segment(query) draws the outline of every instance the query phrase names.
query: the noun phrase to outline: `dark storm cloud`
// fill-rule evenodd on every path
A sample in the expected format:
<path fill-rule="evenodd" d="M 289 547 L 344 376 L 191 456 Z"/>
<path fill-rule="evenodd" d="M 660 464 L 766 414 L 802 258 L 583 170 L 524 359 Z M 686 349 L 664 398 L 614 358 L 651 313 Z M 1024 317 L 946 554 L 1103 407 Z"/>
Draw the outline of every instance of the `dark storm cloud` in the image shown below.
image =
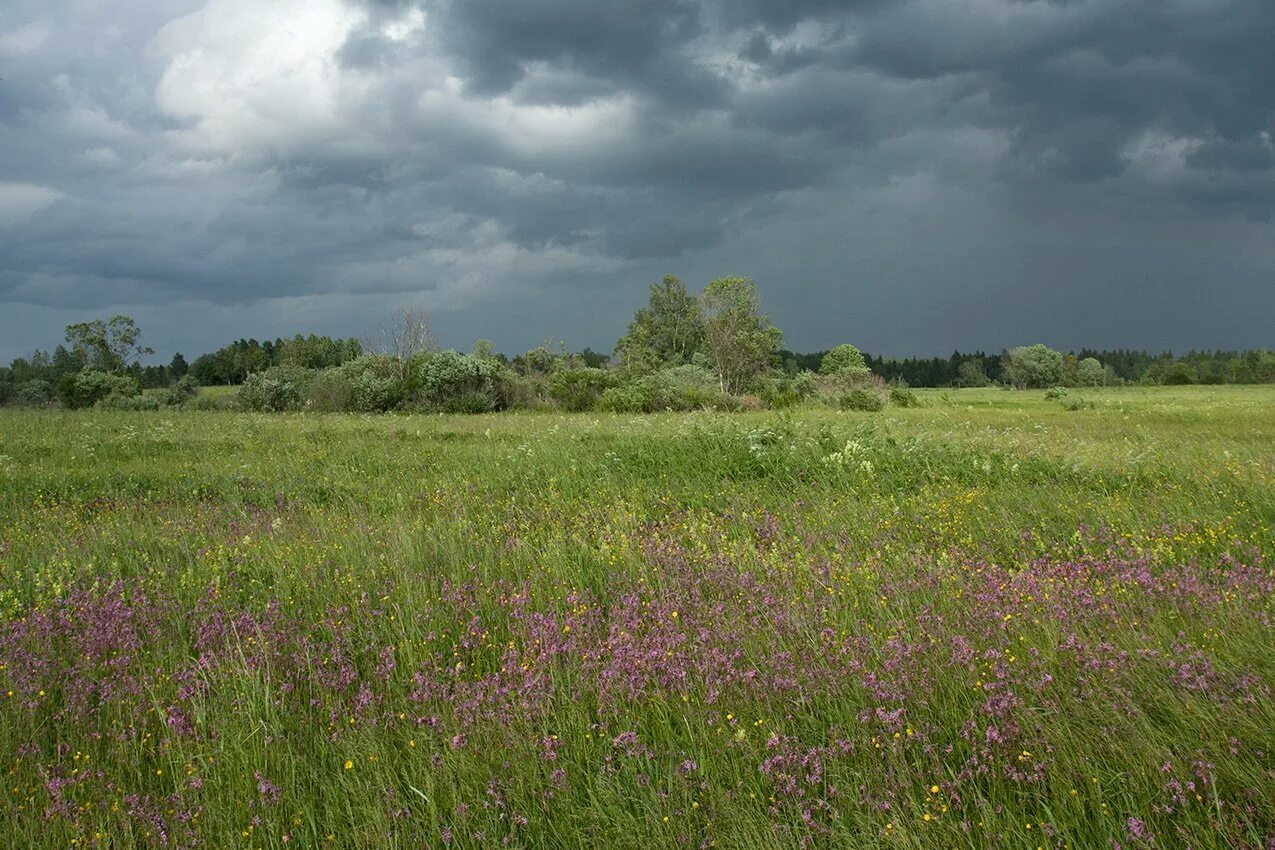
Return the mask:
<path fill-rule="evenodd" d="M 576 345 L 609 346 L 651 278 L 676 270 L 697 284 L 718 273 L 754 273 L 792 345 L 816 349 L 849 338 L 891 353 L 936 352 L 954 345 L 991 347 L 1039 338 L 1061 345 L 1267 345 L 1275 292 L 1275 142 L 1275 5 L 1263 0 L 859 0 L 539 0 L 285 0 L 266 6 L 247 0 L 148 0 L 118 8 L 16 0 L 0 11 L 0 302 L 0 357 L 57 341 L 59 325 L 92 311 L 123 310 L 149 317 L 156 347 L 198 350 L 245 333 L 362 332 L 400 304 L 414 302 L 435 311 L 445 343 L 483 334 L 512 350 L 555 334 Z"/>

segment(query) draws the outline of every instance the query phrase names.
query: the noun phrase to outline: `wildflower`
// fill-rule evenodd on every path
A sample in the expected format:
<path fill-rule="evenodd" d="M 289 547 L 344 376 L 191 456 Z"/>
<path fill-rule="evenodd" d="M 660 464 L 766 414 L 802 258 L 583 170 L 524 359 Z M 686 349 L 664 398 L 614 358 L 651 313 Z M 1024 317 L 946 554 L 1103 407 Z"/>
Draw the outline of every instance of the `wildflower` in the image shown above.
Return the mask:
<path fill-rule="evenodd" d="M 354 764 L 353 760 L 346 760 L 344 764 L 344 769 L 349 770 L 353 768 Z"/>

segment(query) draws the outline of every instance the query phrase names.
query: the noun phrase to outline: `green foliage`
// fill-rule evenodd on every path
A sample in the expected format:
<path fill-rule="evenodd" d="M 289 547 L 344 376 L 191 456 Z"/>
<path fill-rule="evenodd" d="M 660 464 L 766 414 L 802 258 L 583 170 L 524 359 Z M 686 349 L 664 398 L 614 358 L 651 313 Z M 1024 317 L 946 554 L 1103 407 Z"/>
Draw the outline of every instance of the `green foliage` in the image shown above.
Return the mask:
<path fill-rule="evenodd" d="M 701 298 L 704 315 L 704 349 L 718 377 L 722 391 L 729 394 L 739 393 L 749 388 L 757 378 L 770 368 L 776 358 L 782 334 L 761 311 L 755 283 L 747 277 L 724 277 L 711 281 Z"/>
<path fill-rule="evenodd" d="M 561 409 L 572 412 L 578 412 L 592 409 L 606 391 L 617 383 L 612 374 L 603 369 L 586 367 L 560 370 L 551 376 L 548 389 L 549 395 Z"/>
<path fill-rule="evenodd" d="M 1060 400 L 1066 398 L 1068 395 L 1067 388 L 1060 386 L 1049 388 L 1044 395 L 1047 400 Z"/>
<path fill-rule="evenodd" d="M 399 362 L 393 357 L 386 355 L 365 355 L 347 362 L 337 369 L 333 382 L 344 382 L 346 399 L 343 409 L 359 412 L 384 412 L 400 406 L 405 400 L 407 388 L 403 379 Z M 336 387 L 329 384 L 327 390 L 329 394 L 337 393 Z M 316 387 L 311 387 L 311 398 L 315 398 Z"/>
<path fill-rule="evenodd" d="M 834 348 L 824 355 L 819 368 L 820 373 L 826 375 L 846 372 L 867 373 L 869 369 L 861 351 L 852 344 L 843 344 Z"/>
<path fill-rule="evenodd" d="M 140 389 L 131 377 L 95 369 L 86 369 L 76 374 L 64 376 L 59 382 L 56 389 L 58 399 L 64 407 L 71 409 L 88 408 L 112 395 L 126 397 L 140 395 Z"/>
<path fill-rule="evenodd" d="M 1061 384 L 1062 380 L 1063 354 L 1040 343 L 1028 346 L 1015 348 L 1005 354 L 1004 378 L 1009 385 L 1019 388 L 1044 388 Z"/>
<path fill-rule="evenodd" d="M 153 353 L 153 349 L 139 344 L 141 333 L 133 319 L 124 315 L 117 315 L 106 320 L 101 319 L 69 325 L 65 328 L 65 339 L 79 357 L 93 369 L 108 372 L 119 372 L 135 359 Z"/>
<path fill-rule="evenodd" d="M 916 393 L 907 387 L 897 385 L 890 388 L 890 404 L 902 408 L 916 408 L 922 406 L 921 402 Z"/>
<path fill-rule="evenodd" d="M 36 407 L 48 405 L 53 399 L 53 387 L 48 381 L 37 379 L 32 379 L 17 385 L 13 398 L 16 403 L 23 406 Z"/>
<path fill-rule="evenodd" d="M 841 410 L 865 412 L 874 412 L 882 410 L 886 405 L 886 399 L 884 394 L 878 390 L 866 387 L 861 387 L 850 390 L 841 396 L 838 403 Z"/>
<path fill-rule="evenodd" d="M 1060 399 L 1063 409 L 1070 411 L 1076 411 L 1084 409 L 1092 409 L 1095 407 L 1094 403 L 1075 396 L 1065 396 Z"/>
<path fill-rule="evenodd" d="M 112 393 L 99 401 L 95 406 L 100 409 L 123 411 L 158 411 L 163 404 L 163 399 L 157 395 L 148 395 L 140 394 L 132 395 L 117 393 Z"/>
<path fill-rule="evenodd" d="M 314 372 L 300 367 L 282 366 L 251 374 L 239 388 L 236 395 L 239 406 L 244 410 L 264 412 L 280 412 L 297 410 L 302 407 L 309 389 L 316 376 Z"/>
<path fill-rule="evenodd" d="M 1103 364 L 1095 358 L 1088 357 L 1078 361 L 1076 369 L 1076 381 L 1078 386 L 1099 386 L 1105 383 L 1106 374 Z"/>
<path fill-rule="evenodd" d="M 422 409 L 446 412 L 487 412 L 498 408 L 502 397 L 500 385 L 501 365 L 493 360 L 479 358 L 452 350 L 448 350 L 414 359 L 411 365 L 414 395 L 409 402 Z"/>
<path fill-rule="evenodd" d="M 973 388 L 990 386 L 991 381 L 984 370 L 982 363 L 975 359 L 961 360 L 957 368 L 957 376 L 953 382 L 955 386 Z"/>
<path fill-rule="evenodd" d="M 644 374 L 664 366 L 689 363 L 695 352 L 699 351 L 704 339 L 704 322 L 699 303 L 695 296 L 689 293 L 678 277 L 670 274 L 650 287 L 648 306 L 638 311 L 625 336 L 617 343 L 616 352 L 622 365 L 637 374 Z"/>
<path fill-rule="evenodd" d="M 178 407 L 185 405 L 198 395 L 200 387 L 198 381 L 191 375 L 187 374 L 182 377 L 170 388 L 164 393 L 164 405 Z"/>
<path fill-rule="evenodd" d="M 282 340 L 277 346 L 276 361 L 282 365 L 296 366 L 311 369 L 321 369 L 339 366 L 360 357 L 363 352 L 361 342 L 352 338 L 342 340 L 313 334 L 305 336 L 299 334 L 290 339 Z"/>
<path fill-rule="evenodd" d="M 737 410 L 740 405 L 738 400 L 722 392 L 714 375 L 701 367 L 690 364 L 661 370 L 631 382 L 610 388 L 603 393 L 598 403 L 598 409 L 613 412 L 644 413 L 664 411 L 716 410 Z"/>

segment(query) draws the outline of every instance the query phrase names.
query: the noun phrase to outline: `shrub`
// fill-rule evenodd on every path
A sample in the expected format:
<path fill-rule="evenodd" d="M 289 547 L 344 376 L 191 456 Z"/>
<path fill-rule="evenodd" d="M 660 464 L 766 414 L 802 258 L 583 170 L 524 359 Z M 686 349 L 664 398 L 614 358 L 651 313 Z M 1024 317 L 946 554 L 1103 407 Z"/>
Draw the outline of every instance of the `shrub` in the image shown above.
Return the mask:
<path fill-rule="evenodd" d="M 1068 411 L 1076 411 L 1087 408 L 1094 408 L 1093 402 L 1082 399 L 1078 397 L 1068 397 L 1061 399 L 1062 407 Z"/>
<path fill-rule="evenodd" d="M 539 374 L 522 375 L 507 367 L 501 366 L 496 377 L 497 406 L 501 409 L 536 409 L 550 407 L 548 379 Z"/>
<path fill-rule="evenodd" d="M 101 409 L 127 411 L 158 411 L 161 407 L 161 398 L 157 395 L 130 395 L 118 393 L 112 393 L 96 403 L 95 407 Z"/>
<path fill-rule="evenodd" d="M 1046 391 L 1045 396 L 1046 400 L 1060 400 L 1066 398 L 1068 394 L 1066 388 L 1059 386 L 1055 386 Z"/>
<path fill-rule="evenodd" d="M 662 370 L 639 380 L 643 392 L 647 394 L 646 412 L 665 410 L 684 411 L 705 409 L 732 410 L 738 408 L 738 401 L 721 390 L 719 381 L 713 373 L 699 366 L 688 364 Z"/>
<path fill-rule="evenodd" d="M 874 412 L 882 410 L 886 405 L 885 395 L 876 390 L 867 388 L 856 388 L 850 390 L 842 395 L 839 400 L 839 409 L 866 412 Z"/>
<path fill-rule="evenodd" d="M 549 395 L 563 410 L 575 412 L 590 410 L 596 405 L 605 391 L 614 384 L 614 377 L 604 369 L 586 367 L 560 370 L 549 379 L 548 390 Z"/>
<path fill-rule="evenodd" d="M 819 370 L 821 374 L 832 375 L 848 372 L 853 373 L 865 373 L 869 371 L 863 354 L 854 346 L 850 344 L 842 344 L 827 352 L 821 360 Z"/>
<path fill-rule="evenodd" d="M 199 382 L 192 375 L 187 374 L 177 381 L 164 395 L 163 402 L 169 406 L 177 407 L 185 405 L 199 394 Z"/>
<path fill-rule="evenodd" d="M 53 396 L 53 388 L 49 382 L 41 379 L 33 379 L 17 385 L 14 395 L 14 401 L 18 404 L 25 406 L 44 406 L 49 404 Z"/>
<path fill-rule="evenodd" d="M 414 389 L 414 403 L 426 409 L 447 412 L 484 412 L 497 409 L 502 399 L 499 385 L 501 368 L 499 363 L 450 350 L 413 360 L 411 382 Z"/>
<path fill-rule="evenodd" d="M 492 412 L 498 408 L 498 397 L 492 389 L 465 389 L 450 396 L 438 407 L 441 412 L 457 414 L 478 414 Z"/>
<path fill-rule="evenodd" d="M 1076 368 L 1076 381 L 1079 386 L 1098 386 L 1104 383 L 1106 376 L 1105 370 L 1102 363 L 1095 358 L 1088 357 L 1079 361 Z"/>
<path fill-rule="evenodd" d="M 306 394 L 306 407 L 319 412 L 339 412 L 351 410 L 353 390 L 350 379 L 338 368 L 325 370 L 311 383 Z"/>
<path fill-rule="evenodd" d="M 222 411 L 235 409 L 238 405 L 236 397 L 232 395 L 212 395 L 205 393 L 201 393 L 189 401 L 186 406 L 189 410 L 200 411 Z"/>
<path fill-rule="evenodd" d="M 1007 383 L 1018 388 L 1044 388 L 1060 384 L 1063 377 L 1063 354 L 1040 343 L 1028 346 L 1015 348 L 1005 354 L 1004 377 Z"/>
<path fill-rule="evenodd" d="M 272 412 L 295 410 L 301 407 L 306 394 L 316 377 L 314 372 L 303 367 L 289 366 L 280 366 L 251 374 L 240 387 L 236 395 L 239 406 L 246 410 Z"/>
<path fill-rule="evenodd" d="M 917 408 L 922 406 L 919 397 L 909 388 L 902 386 L 893 386 L 890 391 L 890 402 L 894 405 L 903 408 Z"/>
<path fill-rule="evenodd" d="M 343 404 L 339 407 L 328 409 L 344 409 L 362 412 L 383 412 L 397 407 L 403 403 L 406 391 L 399 361 L 391 357 L 383 355 L 366 355 L 351 360 L 340 366 L 329 379 L 325 373 L 325 385 L 320 387 L 312 386 L 309 395 L 312 402 L 316 401 L 315 389 L 325 390 L 327 397 L 320 400 L 320 404 L 332 404 L 344 396 Z"/>
<path fill-rule="evenodd" d="M 640 382 L 632 382 L 608 389 L 601 396 L 597 404 L 597 409 L 608 412 L 621 413 L 636 413 L 647 412 L 651 409 L 650 404 L 650 394 Z"/>
<path fill-rule="evenodd" d="M 77 373 L 63 376 L 58 383 L 56 392 L 59 399 L 66 408 L 75 409 L 91 407 L 111 395 L 128 396 L 138 395 L 140 391 L 136 382 L 131 377 L 94 369 L 85 369 Z"/>
<path fill-rule="evenodd" d="M 757 394 L 767 407 L 775 409 L 784 409 L 792 407 L 811 396 L 816 390 L 816 377 L 813 372 L 803 371 L 789 378 L 777 377 L 762 381 Z"/>

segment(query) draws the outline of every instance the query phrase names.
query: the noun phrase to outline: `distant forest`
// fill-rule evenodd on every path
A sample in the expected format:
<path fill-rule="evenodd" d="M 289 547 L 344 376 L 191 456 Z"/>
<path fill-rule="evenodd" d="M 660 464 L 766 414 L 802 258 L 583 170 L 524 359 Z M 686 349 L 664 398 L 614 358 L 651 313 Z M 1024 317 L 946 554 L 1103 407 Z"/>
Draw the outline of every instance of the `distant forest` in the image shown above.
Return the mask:
<path fill-rule="evenodd" d="M 755 284 L 746 277 L 719 278 L 695 295 L 672 274 L 651 285 L 649 299 L 609 354 L 586 349 L 575 353 L 552 341 L 513 357 L 497 352 L 491 342 L 479 339 L 468 353 L 437 350 L 426 315 L 406 310 L 364 340 L 309 334 L 271 340 L 240 339 L 190 360 L 178 352 L 166 363 L 147 363 L 153 355 L 132 317 L 120 316 L 69 325 L 62 345 L 15 359 L 0 371 L 0 403 L 134 409 L 221 404 L 211 397 L 197 400 L 199 387 L 235 385 L 238 410 L 407 410 L 469 412 L 521 408 L 630 412 L 702 409 L 742 410 L 786 407 L 810 399 L 852 409 L 879 409 L 883 403 L 912 404 L 906 388 L 1002 386 L 1012 388 L 1087 387 L 1135 384 L 1243 384 L 1275 382 L 1275 353 L 1269 350 L 1157 353 L 1130 349 L 1058 351 L 1038 343 L 994 353 L 954 351 L 949 357 L 896 359 L 873 355 L 847 342 L 825 351 L 801 353 L 781 348 L 783 334 L 761 311 Z"/>

